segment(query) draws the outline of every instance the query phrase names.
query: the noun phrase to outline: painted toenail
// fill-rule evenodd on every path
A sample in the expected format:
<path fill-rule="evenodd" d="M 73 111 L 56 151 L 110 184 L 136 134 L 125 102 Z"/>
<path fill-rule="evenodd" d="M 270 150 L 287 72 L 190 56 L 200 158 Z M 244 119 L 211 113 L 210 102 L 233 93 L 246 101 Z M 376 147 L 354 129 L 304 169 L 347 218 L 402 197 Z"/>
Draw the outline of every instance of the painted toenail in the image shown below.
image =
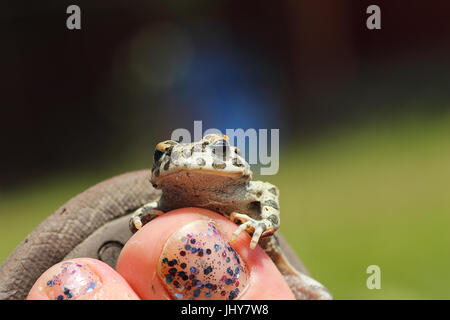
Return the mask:
<path fill-rule="evenodd" d="M 248 272 L 244 262 L 228 241 L 218 229 L 212 220 L 196 220 L 176 231 L 168 240 L 162 252 L 158 266 L 158 273 L 170 294 L 172 298 L 186 300 L 201 299 L 231 300 L 237 298 L 246 289 L 248 282 Z"/>

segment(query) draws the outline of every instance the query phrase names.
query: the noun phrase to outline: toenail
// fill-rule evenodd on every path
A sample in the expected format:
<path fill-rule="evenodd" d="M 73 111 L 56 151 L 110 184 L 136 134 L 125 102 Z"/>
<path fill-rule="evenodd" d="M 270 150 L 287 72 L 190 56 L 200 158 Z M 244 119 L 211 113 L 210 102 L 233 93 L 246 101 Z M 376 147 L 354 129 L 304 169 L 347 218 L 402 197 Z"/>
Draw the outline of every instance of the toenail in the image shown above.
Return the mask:
<path fill-rule="evenodd" d="M 102 285 L 100 278 L 85 264 L 68 261 L 60 264 L 56 273 L 44 284 L 42 289 L 49 298 L 53 300 L 73 300 L 81 298 L 87 295 L 90 296 Z"/>
<path fill-rule="evenodd" d="M 246 289 L 248 282 L 248 272 L 244 262 L 228 241 L 218 229 L 212 220 L 197 220 L 184 226 L 173 234 L 166 243 L 160 258 L 158 266 L 158 274 L 169 292 L 173 299 L 235 299 Z"/>

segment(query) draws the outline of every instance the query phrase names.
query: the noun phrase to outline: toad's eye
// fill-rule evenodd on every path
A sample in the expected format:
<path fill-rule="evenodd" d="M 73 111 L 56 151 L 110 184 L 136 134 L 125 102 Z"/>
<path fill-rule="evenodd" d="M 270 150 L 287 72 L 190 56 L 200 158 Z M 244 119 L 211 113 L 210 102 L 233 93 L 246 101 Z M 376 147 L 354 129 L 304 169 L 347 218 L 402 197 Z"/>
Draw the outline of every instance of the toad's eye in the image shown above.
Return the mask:
<path fill-rule="evenodd" d="M 159 150 L 157 148 L 154 153 L 154 162 L 158 162 L 161 158 L 163 155 L 165 153 Z"/>

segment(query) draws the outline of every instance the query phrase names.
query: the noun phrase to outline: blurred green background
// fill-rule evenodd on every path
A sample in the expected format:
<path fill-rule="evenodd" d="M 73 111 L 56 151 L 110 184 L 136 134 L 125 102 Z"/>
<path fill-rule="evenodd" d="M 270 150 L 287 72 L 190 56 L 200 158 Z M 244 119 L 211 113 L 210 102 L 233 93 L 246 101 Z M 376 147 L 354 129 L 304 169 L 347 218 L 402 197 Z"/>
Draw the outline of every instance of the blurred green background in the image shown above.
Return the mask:
<path fill-rule="evenodd" d="M 282 226 L 281 230 L 302 259 L 311 273 L 328 287 L 337 299 L 441 299 L 450 297 L 449 281 L 450 251 L 448 250 L 450 217 L 450 147 L 450 115 L 438 119 L 419 117 L 397 120 L 353 130 L 341 130 L 326 139 L 300 148 L 294 144 L 285 148 L 281 155 L 281 168 L 279 174 L 267 180 L 278 185 L 281 192 Z M 106 164 L 102 170 L 66 172 L 43 179 L 12 193 L 2 194 L 0 199 L 1 225 L 0 259 L 2 262 L 18 243 L 51 212 L 74 195 L 102 180 L 128 170 L 144 168 L 148 160 L 119 159 Z M 381 290 L 368 290 L 366 286 L 366 268 L 373 264 L 381 266 Z"/>
<path fill-rule="evenodd" d="M 121 173 L 150 167 L 153 148 L 157 142 L 167 139 L 175 128 L 193 129 L 193 120 L 203 120 L 203 128 L 280 128 L 280 169 L 277 175 L 254 177 L 277 184 L 281 193 L 281 230 L 302 259 L 313 276 L 328 287 L 336 299 L 449 299 L 450 235 L 450 78 L 449 3 L 435 0 L 431 7 L 422 1 L 395 2 L 379 1 L 382 12 L 382 30 L 370 31 L 365 27 L 366 8 L 371 2 L 300 1 L 258 2 L 216 1 L 178 2 L 108 1 L 108 5 L 78 1 L 83 13 L 82 31 L 68 31 L 65 27 L 65 8 L 71 3 L 51 0 L 45 6 L 17 1 L 0 14 L 5 36 L 0 58 L 3 72 L 3 106 L 0 131 L 2 147 L 0 186 L 0 262 L 47 216 L 72 197 L 98 182 Z M 381 269 L 381 290 L 369 290 L 366 286 L 368 265 L 378 265 Z"/>

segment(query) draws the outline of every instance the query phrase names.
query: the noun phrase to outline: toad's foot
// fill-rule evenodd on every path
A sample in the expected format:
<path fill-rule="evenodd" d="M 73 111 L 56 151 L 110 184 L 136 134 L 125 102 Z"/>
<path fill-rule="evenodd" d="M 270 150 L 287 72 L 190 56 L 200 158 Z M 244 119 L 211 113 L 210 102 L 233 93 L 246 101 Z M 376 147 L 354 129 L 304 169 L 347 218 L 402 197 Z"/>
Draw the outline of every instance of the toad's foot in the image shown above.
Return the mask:
<path fill-rule="evenodd" d="M 250 244 L 250 248 L 254 249 L 258 243 L 261 236 L 266 237 L 271 235 L 275 232 L 275 228 L 271 220 L 265 219 L 260 220 L 256 220 L 252 218 L 247 215 L 234 212 L 230 215 L 230 220 L 235 223 L 240 224 L 239 228 L 234 232 L 231 238 L 231 242 L 235 241 L 241 232 L 245 230 L 249 233 L 252 237 Z"/>
<path fill-rule="evenodd" d="M 135 211 L 130 219 L 129 224 L 130 231 L 134 233 L 140 229 L 146 224 L 155 218 L 163 214 L 164 212 L 158 209 L 158 201 L 153 201 L 143 206 Z"/>

